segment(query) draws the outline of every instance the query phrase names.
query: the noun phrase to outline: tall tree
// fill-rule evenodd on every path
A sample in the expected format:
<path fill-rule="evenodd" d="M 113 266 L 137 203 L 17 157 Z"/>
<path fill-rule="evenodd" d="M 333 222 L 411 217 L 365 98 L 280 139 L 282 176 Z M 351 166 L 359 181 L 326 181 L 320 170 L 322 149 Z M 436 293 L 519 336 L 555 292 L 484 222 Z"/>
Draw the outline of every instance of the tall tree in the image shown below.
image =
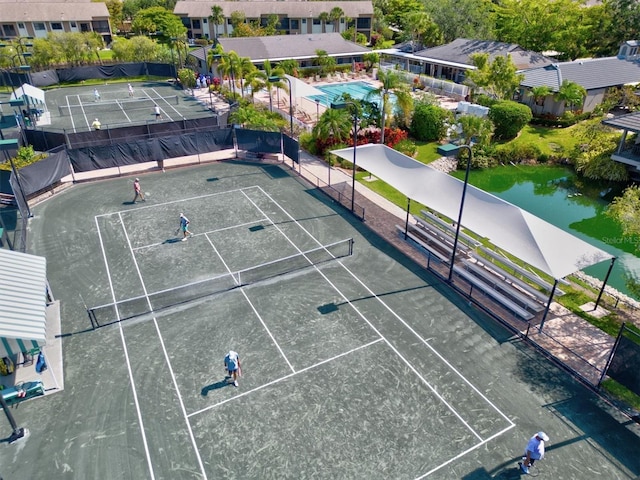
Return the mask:
<path fill-rule="evenodd" d="M 132 24 L 132 30 L 137 33 L 142 34 L 146 34 L 160 32 L 167 38 L 181 38 L 186 36 L 187 30 L 179 17 L 175 15 L 170 11 L 162 7 L 153 7 L 141 10 L 136 14 Z"/>
<path fill-rule="evenodd" d="M 555 95 L 556 101 L 564 102 L 566 106 L 569 106 L 570 110 L 573 111 L 575 107 L 582 104 L 586 95 L 586 90 L 580 85 L 574 82 L 564 79 L 558 91 Z"/>
<path fill-rule="evenodd" d="M 418 11 L 405 14 L 402 18 L 403 39 L 411 40 L 412 53 L 414 53 L 416 44 L 427 46 L 434 46 L 442 43 L 443 38 L 438 26 L 433 21 L 428 13 L 424 11 Z"/>
<path fill-rule="evenodd" d="M 208 18 L 210 23 L 213 24 L 214 36 L 214 45 L 218 45 L 218 26 L 222 24 L 225 20 L 224 13 L 222 7 L 218 5 L 211 6 L 211 14 Z"/>
<path fill-rule="evenodd" d="M 329 21 L 333 22 L 334 24 L 334 32 L 339 32 L 339 23 L 341 18 L 345 16 L 345 14 L 343 10 L 339 7 L 333 7 L 329 13 Z"/>
<path fill-rule="evenodd" d="M 384 131 L 390 116 L 391 105 L 390 98 L 392 92 L 395 96 L 397 106 L 406 112 L 410 111 L 413 105 L 413 99 L 411 95 L 409 87 L 395 71 L 391 70 L 380 70 L 378 73 L 378 79 L 381 84 L 379 88 L 373 90 L 367 94 L 367 100 L 372 97 L 379 96 L 381 104 L 380 108 L 381 112 L 380 126 L 381 130 L 381 144 L 384 144 Z M 405 118 L 409 118 L 408 114 Z"/>
<path fill-rule="evenodd" d="M 544 99 L 552 93 L 551 89 L 545 85 L 537 86 L 531 88 L 527 93 L 527 95 L 533 98 L 536 109 L 541 110 L 543 106 Z"/>
<path fill-rule="evenodd" d="M 489 40 L 496 38 L 494 30 L 494 16 L 492 12 L 495 3 L 482 0 L 424 0 L 425 10 L 430 14 L 433 21 L 439 28 L 443 35 L 443 42 L 450 42 L 458 38 L 482 39 Z"/>
<path fill-rule="evenodd" d="M 322 25 L 322 33 L 326 33 L 326 25 L 329 21 L 329 13 L 327 12 L 322 12 L 318 15 L 318 19 L 321 21 Z"/>
<path fill-rule="evenodd" d="M 273 66 L 269 60 L 265 60 L 263 64 L 263 68 L 261 72 L 263 80 L 269 94 L 269 110 L 273 112 L 272 91 L 273 88 L 285 88 L 285 83 L 282 79 L 285 73 L 281 66 Z M 274 77 L 278 77 L 280 80 L 275 81 L 269 80 Z"/>
<path fill-rule="evenodd" d="M 324 142 L 331 138 L 332 138 L 339 142 L 344 142 L 349 138 L 352 126 L 351 125 L 351 117 L 347 109 L 327 109 L 321 116 L 313 129 L 313 133 L 316 138 Z"/>
<path fill-rule="evenodd" d="M 499 99 L 510 100 L 524 78 L 524 75 L 517 73 L 517 68 L 513 62 L 510 55 L 504 56 L 496 56 L 493 61 L 489 62 L 489 54 L 475 54 L 471 55 L 471 61 L 478 69 L 467 71 L 466 80 L 474 86 L 483 89 L 488 93 Z"/>

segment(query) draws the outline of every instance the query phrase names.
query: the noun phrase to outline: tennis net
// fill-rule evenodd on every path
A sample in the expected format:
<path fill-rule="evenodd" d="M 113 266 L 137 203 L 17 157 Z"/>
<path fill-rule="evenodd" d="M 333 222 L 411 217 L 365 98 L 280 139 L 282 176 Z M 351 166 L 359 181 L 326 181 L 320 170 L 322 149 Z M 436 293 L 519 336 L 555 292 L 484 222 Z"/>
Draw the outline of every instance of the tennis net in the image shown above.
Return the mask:
<path fill-rule="evenodd" d="M 158 312 L 179 305 L 270 279 L 351 255 L 353 251 L 353 239 L 351 238 L 245 269 L 221 275 L 200 281 L 128 299 L 114 303 L 89 308 L 88 312 L 93 328 L 107 325 L 116 322 Z"/>
<path fill-rule="evenodd" d="M 176 95 L 165 97 L 120 100 L 110 101 L 101 101 L 93 103 L 86 103 L 78 105 L 59 105 L 58 109 L 60 116 L 70 116 L 85 113 L 92 115 L 103 113 L 111 113 L 115 110 L 120 109 L 127 111 L 145 109 L 151 110 L 157 105 L 163 108 L 167 105 L 179 105 L 179 97 Z"/>

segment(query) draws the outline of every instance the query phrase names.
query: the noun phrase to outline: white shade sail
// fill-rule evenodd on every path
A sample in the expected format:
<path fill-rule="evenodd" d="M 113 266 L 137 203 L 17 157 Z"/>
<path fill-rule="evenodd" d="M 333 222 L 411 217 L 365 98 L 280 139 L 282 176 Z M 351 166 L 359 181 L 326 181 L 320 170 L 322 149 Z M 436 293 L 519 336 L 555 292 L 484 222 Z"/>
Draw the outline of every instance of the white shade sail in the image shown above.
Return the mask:
<path fill-rule="evenodd" d="M 493 244 L 556 279 L 560 279 L 586 267 L 614 257 L 610 254 L 531 214 L 489 193 L 468 184 L 461 225 L 487 239 Z M 384 181 L 408 197 L 452 219 L 457 220 L 462 196 L 463 182 L 451 176 L 438 171 L 384 145 L 369 144 L 358 146 L 356 152 L 357 165 Z M 353 147 L 332 151 L 338 157 L 353 161 Z"/>

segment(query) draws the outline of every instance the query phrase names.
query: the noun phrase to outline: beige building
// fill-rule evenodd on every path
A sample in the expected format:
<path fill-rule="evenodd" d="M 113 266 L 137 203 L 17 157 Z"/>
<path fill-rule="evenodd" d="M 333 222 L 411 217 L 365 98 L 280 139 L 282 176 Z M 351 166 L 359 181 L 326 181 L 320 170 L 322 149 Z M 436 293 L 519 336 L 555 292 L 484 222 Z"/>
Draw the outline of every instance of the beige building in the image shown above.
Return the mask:
<path fill-rule="evenodd" d="M 86 1 L 60 2 L 49 2 L 22 0 L 0 0 L 0 20 L 1 36 L 7 39 L 26 37 L 41 38 L 45 37 L 51 32 L 96 32 L 103 36 L 106 43 L 110 43 L 112 34 L 109 23 L 109 13 L 104 3 L 97 3 Z"/>
<path fill-rule="evenodd" d="M 337 1 L 271 1 L 251 0 L 229 1 L 178 1 L 173 12 L 180 17 L 188 30 L 188 38 L 212 38 L 232 35 L 231 13 L 238 10 L 245 14 L 246 22 L 256 22 L 261 25 L 266 25 L 269 15 L 277 15 L 279 19 L 278 31 L 282 34 L 313 34 L 343 32 L 349 28 L 351 22 L 355 22 L 358 33 L 364 34 L 369 41 L 371 37 L 373 20 L 373 6 L 371 0 Z M 225 19 L 221 24 L 215 25 L 209 20 L 213 6 L 221 7 Z M 337 21 L 322 21 L 323 13 L 329 14 L 334 8 L 340 8 L 345 14 Z"/>

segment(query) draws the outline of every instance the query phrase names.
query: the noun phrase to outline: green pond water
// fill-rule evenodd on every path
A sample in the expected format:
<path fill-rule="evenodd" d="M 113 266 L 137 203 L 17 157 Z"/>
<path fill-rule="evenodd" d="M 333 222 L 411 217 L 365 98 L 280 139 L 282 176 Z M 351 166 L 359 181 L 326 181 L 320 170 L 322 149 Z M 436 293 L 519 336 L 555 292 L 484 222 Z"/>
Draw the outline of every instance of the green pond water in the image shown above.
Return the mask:
<path fill-rule="evenodd" d="M 626 285 L 626 279 L 629 275 L 640 279 L 640 251 L 637 249 L 640 238 L 625 237 L 618 223 L 606 216 L 604 212 L 612 199 L 621 192 L 620 187 L 596 183 L 589 183 L 578 177 L 570 170 L 558 167 L 538 166 L 506 166 L 493 169 L 472 171 L 470 175 L 470 183 L 475 186 L 493 194 L 602 249 L 618 257 L 607 284 L 626 294 L 631 295 Z M 599 279 L 604 279 L 611 262 L 606 261 L 583 270 L 588 274 Z M 455 175 L 459 178 L 464 178 L 464 172 L 457 171 Z"/>

